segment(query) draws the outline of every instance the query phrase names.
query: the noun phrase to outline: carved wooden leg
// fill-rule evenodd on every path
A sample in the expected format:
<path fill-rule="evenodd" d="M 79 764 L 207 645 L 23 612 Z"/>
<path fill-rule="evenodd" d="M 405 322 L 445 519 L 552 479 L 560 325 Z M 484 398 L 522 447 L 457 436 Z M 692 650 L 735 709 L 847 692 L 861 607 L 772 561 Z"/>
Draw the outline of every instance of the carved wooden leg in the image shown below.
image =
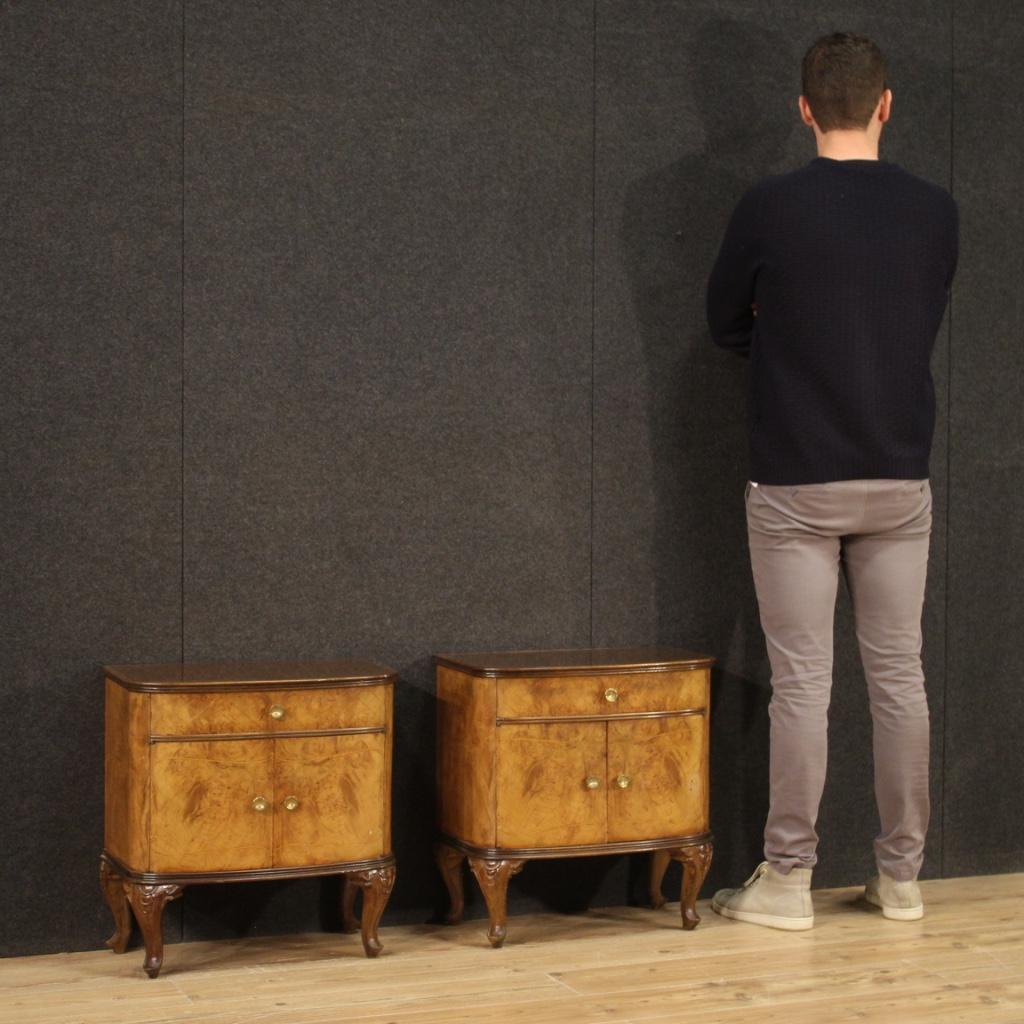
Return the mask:
<path fill-rule="evenodd" d="M 100 879 L 101 889 L 115 920 L 115 931 L 106 942 L 107 947 L 120 954 L 125 952 L 131 931 L 131 915 L 125 890 L 123 878 L 110 863 L 105 856 L 101 856 L 100 865 Z"/>
<path fill-rule="evenodd" d="M 510 877 L 519 873 L 524 866 L 525 860 L 498 859 L 494 860 L 469 856 L 468 862 L 479 884 L 487 905 L 490 921 L 488 936 L 492 948 L 499 948 L 505 940 L 507 928 L 507 888 Z"/>
<path fill-rule="evenodd" d="M 683 869 L 681 903 L 682 925 L 685 930 L 693 930 L 701 920 L 695 909 L 696 899 L 705 878 L 712 859 L 712 842 L 702 843 L 673 849 L 670 853 L 672 859 L 680 861 Z"/>
<path fill-rule="evenodd" d="M 174 884 L 160 884 L 126 883 L 125 891 L 143 936 L 145 948 L 144 970 L 150 978 L 156 978 L 162 966 L 163 956 L 162 916 L 165 904 L 181 896 L 184 888 Z"/>
<path fill-rule="evenodd" d="M 449 894 L 450 906 L 446 919 L 447 924 L 454 925 L 462 922 L 464 913 L 464 891 L 461 867 L 466 854 L 445 843 L 438 843 L 435 847 L 435 859 Z"/>
<path fill-rule="evenodd" d="M 363 896 L 361 920 L 361 929 L 364 951 L 368 957 L 377 957 L 381 951 L 382 947 L 377 934 L 380 920 L 393 887 L 395 876 L 395 865 L 349 873 L 348 879 L 362 889 Z"/>
<path fill-rule="evenodd" d="M 357 893 L 357 885 L 346 875 L 342 875 L 341 905 L 342 925 L 342 933 L 351 934 L 360 930 L 360 922 L 354 912 L 354 906 Z"/>
<path fill-rule="evenodd" d="M 663 907 L 666 901 L 662 890 L 662 883 L 671 859 L 669 851 L 664 849 L 657 849 L 652 852 L 650 868 L 649 890 L 651 906 L 655 909 L 659 909 Z"/>

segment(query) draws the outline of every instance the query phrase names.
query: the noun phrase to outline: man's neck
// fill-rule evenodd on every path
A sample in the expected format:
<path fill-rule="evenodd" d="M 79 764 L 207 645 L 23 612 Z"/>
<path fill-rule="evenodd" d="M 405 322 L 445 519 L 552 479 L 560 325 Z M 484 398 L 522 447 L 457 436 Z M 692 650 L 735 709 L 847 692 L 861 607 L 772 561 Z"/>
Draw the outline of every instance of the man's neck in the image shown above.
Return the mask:
<path fill-rule="evenodd" d="M 818 156 L 840 160 L 850 159 L 879 160 L 879 139 L 862 130 L 832 130 L 818 137 Z"/>

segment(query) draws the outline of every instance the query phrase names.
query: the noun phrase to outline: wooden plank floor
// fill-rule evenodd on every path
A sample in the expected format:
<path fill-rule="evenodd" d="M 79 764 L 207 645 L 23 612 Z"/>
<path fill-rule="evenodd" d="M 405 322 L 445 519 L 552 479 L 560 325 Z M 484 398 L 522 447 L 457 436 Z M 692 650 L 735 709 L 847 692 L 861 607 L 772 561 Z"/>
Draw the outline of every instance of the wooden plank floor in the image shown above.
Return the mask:
<path fill-rule="evenodd" d="M 426 1024 L 471 1021 L 481 1024 L 628 1024 L 632 1022 L 760 1024 L 963 1022 L 1024 1024 L 1024 873 L 922 882 L 927 913 L 920 922 L 894 922 L 858 899 L 861 888 L 814 890 L 816 925 L 808 932 L 789 933 L 722 919 L 700 900 L 701 925 L 689 934 L 679 928 L 678 902 L 657 911 L 634 908 L 599 909 L 573 916 L 549 914 L 512 917 L 505 948 L 492 951 L 485 941 L 485 922 L 477 920 L 455 927 L 425 925 L 382 928 L 384 952 L 375 962 L 364 958 L 358 936 L 322 934 L 169 945 L 161 977 L 150 981 L 141 971 L 141 948 L 121 956 L 105 951 L 0 960 L 0 1024 L 153 1024 L 175 1020 L 211 1024 L 331 1024 L 341 1021 L 377 1024 Z"/>

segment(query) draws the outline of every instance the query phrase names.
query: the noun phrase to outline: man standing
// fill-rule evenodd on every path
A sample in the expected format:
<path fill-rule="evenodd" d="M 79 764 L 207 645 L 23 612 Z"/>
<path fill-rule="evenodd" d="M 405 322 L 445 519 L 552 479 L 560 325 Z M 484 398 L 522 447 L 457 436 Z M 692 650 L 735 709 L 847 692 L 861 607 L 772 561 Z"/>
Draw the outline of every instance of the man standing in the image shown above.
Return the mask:
<path fill-rule="evenodd" d="M 803 56 L 800 116 L 814 131 L 819 155 L 794 171 L 765 177 L 745 191 L 732 214 L 707 284 L 706 317 L 715 343 L 750 360 L 748 406 L 750 478 L 744 491 L 752 573 L 771 666 L 769 811 L 764 832 L 764 860 L 741 887 L 717 891 L 711 907 L 724 916 L 777 928 L 804 929 L 814 925 L 810 885 L 818 838 L 815 827 L 826 774 L 828 709 L 832 679 L 833 621 L 840 565 L 850 590 L 873 723 L 874 781 L 881 829 L 872 842 L 878 874 L 867 882 L 864 896 L 892 919 L 918 919 L 924 912 L 917 879 L 929 817 L 929 717 L 921 660 L 921 620 L 932 518 L 929 460 L 936 413 L 930 359 L 958 261 L 958 208 L 949 191 L 877 156 L 880 136 L 892 106 L 885 59 L 875 43 L 858 33 L 834 33 L 817 40 Z"/>

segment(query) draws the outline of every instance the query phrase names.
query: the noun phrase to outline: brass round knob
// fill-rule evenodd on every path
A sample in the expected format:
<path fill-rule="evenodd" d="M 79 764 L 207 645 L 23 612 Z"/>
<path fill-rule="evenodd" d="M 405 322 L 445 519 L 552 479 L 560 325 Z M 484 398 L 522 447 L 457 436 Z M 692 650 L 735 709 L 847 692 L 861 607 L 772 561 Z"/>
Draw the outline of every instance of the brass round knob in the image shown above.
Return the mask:
<path fill-rule="evenodd" d="M 604 694 L 605 700 L 611 703 L 616 703 L 619 699 L 619 693 L 617 689 L 613 688 L 606 689 Z"/>
<path fill-rule="evenodd" d="M 285 717 L 285 709 L 283 706 L 275 704 L 270 707 L 269 714 L 272 719 L 279 721 Z"/>
<path fill-rule="evenodd" d="M 263 796 L 257 796 L 252 801 L 251 805 L 254 810 L 258 812 L 265 812 L 269 807 L 269 803 Z"/>
<path fill-rule="evenodd" d="M 586 788 L 589 790 L 596 790 L 600 788 L 600 779 L 593 776 L 588 776 L 585 781 Z"/>
<path fill-rule="evenodd" d="M 630 787 L 632 780 L 628 775 L 620 774 L 616 779 L 617 786 L 621 789 L 627 789 Z"/>
<path fill-rule="evenodd" d="M 287 796 L 283 802 L 284 808 L 289 811 L 295 811 L 299 806 L 299 800 L 294 796 Z"/>

